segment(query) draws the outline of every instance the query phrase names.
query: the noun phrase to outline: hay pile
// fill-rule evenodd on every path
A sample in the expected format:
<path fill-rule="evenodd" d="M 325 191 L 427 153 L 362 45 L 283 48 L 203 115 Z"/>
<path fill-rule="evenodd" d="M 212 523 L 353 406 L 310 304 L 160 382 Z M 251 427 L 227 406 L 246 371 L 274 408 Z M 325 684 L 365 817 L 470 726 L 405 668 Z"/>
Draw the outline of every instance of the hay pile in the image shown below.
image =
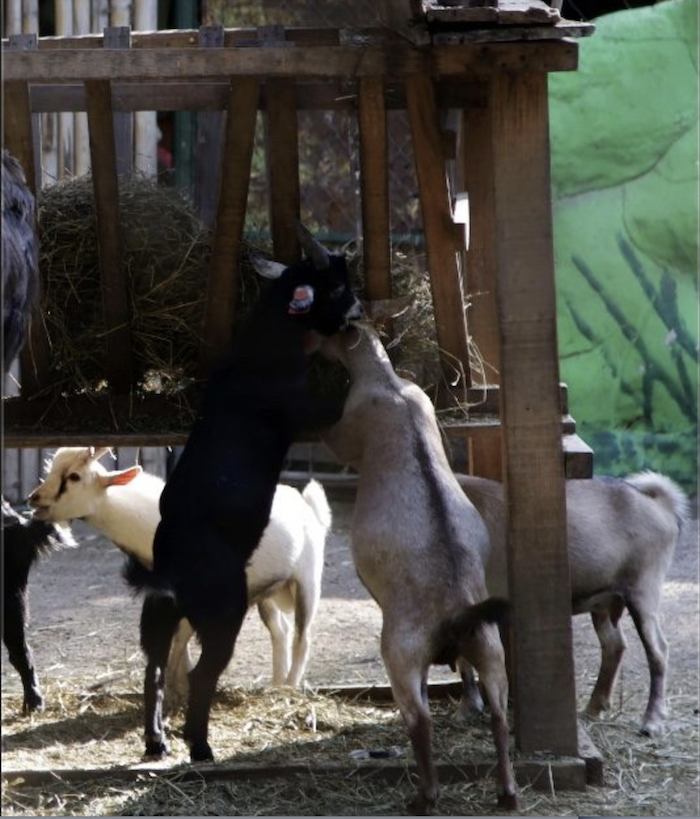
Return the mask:
<path fill-rule="evenodd" d="M 211 249 L 211 234 L 201 226 L 191 206 L 179 192 L 144 179 L 134 178 L 121 181 L 119 202 L 123 244 L 123 262 L 130 310 L 136 389 L 146 392 L 169 392 L 180 388 L 195 376 Z M 92 180 L 84 177 L 41 190 L 38 209 L 41 238 L 41 269 L 44 289 L 42 311 L 51 351 L 53 391 L 95 394 L 107 386 L 101 290 Z M 247 264 L 241 266 L 241 303 L 243 311 L 258 295 L 257 280 Z"/>

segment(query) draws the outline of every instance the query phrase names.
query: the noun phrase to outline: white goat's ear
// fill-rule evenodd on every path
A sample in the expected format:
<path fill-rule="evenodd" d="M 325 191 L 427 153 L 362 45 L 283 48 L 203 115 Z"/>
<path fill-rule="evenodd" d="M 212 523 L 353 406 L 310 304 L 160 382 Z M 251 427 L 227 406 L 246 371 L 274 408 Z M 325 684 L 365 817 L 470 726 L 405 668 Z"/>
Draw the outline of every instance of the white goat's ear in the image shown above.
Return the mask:
<path fill-rule="evenodd" d="M 251 255 L 250 259 L 256 272 L 263 277 L 269 279 L 275 279 L 279 278 L 287 266 L 281 263 L 266 259 L 256 255 Z"/>
<path fill-rule="evenodd" d="M 121 486 L 126 485 L 139 476 L 142 472 L 142 466 L 136 465 L 125 469 L 112 471 L 100 476 L 100 481 L 105 488 L 111 486 Z"/>

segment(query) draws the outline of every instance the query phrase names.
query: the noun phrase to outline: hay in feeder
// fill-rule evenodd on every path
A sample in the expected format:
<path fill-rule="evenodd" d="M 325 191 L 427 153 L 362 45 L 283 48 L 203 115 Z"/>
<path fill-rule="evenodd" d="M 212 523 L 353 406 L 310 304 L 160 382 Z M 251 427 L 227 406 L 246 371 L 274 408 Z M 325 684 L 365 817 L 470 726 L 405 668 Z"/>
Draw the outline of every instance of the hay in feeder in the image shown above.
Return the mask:
<path fill-rule="evenodd" d="M 139 177 L 120 180 L 119 199 L 123 261 L 131 323 L 135 386 L 141 392 L 171 392 L 179 389 L 196 374 L 211 251 L 211 233 L 202 226 L 190 204 L 180 192 Z M 101 286 L 92 179 L 83 177 L 42 190 L 39 199 L 39 220 L 41 235 L 41 268 L 44 288 L 42 310 L 51 351 L 53 389 L 65 393 L 98 393 L 107 386 Z M 258 280 L 244 256 L 240 268 L 239 319 L 255 301 L 259 292 Z"/>

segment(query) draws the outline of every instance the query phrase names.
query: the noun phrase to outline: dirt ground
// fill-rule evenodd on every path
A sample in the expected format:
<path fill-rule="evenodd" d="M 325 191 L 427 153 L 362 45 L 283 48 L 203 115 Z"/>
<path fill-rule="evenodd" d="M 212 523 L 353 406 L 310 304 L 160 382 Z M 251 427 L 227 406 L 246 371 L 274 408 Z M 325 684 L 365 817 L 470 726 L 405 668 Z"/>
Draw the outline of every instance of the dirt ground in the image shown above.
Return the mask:
<path fill-rule="evenodd" d="M 31 613 L 30 638 L 41 680 L 49 687 L 57 681 L 95 691 L 140 693 L 143 664 L 138 642 L 139 601 L 132 598 L 119 574 L 124 557 L 113 545 L 85 523 L 73 524 L 80 548 L 64 550 L 42 561 L 30 579 Z M 350 501 L 333 498 L 334 526 L 327 544 L 322 602 L 315 622 L 312 653 L 305 682 L 310 686 L 387 682 L 379 654 L 380 612 L 356 577 L 349 545 Z M 665 630 L 672 646 L 668 694 L 670 714 L 665 734 L 672 753 L 674 731 L 679 730 L 686 739 L 678 754 L 687 764 L 682 778 L 674 774 L 666 784 L 665 815 L 690 815 L 698 811 L 698 763 L 697 740 L 699 659 L 698 524 L 696 503 L 694 518 L 686 528 L 665 586 L 662 615 Z M 239 638 L 234 659 L 220 683 L 223 689 L 266 684 L 271 674 L 270 640 L 255 611 L 250 612 Z M 614 702 L 630 730 L 639 724 L 648 689 L 647 663 L 630 619 L 624 615 L 629 645 Z M 579 706 L 585 705 L 598 669 L 599 651 L 595 635 L 587 617 L 574 618 L 575 657 Z M 21 688 L 4 652 L 2 667 L 3 721 L 3 750 L 6 751 L 8 708 L 15 708 Z M 454 678 L 447 669 L 431 675 L 431 680 Z M 14 768 L 11 754 L 3 753 L 3 768 Z M 577 813 L 602 813 L 584 805 Z M 673 779 L 678 779 L 678 792 L 674 791 Z"/>

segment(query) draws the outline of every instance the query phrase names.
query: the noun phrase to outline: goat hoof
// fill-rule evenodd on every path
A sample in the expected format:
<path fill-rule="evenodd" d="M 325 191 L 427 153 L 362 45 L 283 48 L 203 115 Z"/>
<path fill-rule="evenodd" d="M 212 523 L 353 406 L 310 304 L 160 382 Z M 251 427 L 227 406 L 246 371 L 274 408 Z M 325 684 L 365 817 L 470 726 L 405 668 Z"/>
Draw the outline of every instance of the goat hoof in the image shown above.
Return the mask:
<path fill-rule="evenodd" d="M 169 748 L 165 740 L 147 740 L 144 756 L 144 761 L 157 761 L 169 755 Z"/>
<path fill-rule="evenodd" d="M 23 714 L 28 714 L 32 712 L 43 711 L 44 709 L 44 700 L 40 693 L 32 692 L 25 696 L 23 703 Z"/>
<path fill-rule="evenodd" d="M 414 798 L 407 803 L 407 809 L 410 815 L 421 816 L 440 815 L 437 805 L 437 800 L 429 799 L 424 794 L 417 794 Z"/>
<path fill-rule="evenodd" d="M 190 758 L 191 762 L 205 762 L 214 761 L 213 753 L 208 743 L 205 741 L 203 742 L 198 742 L 190 743 Z"/>
<path fill-rule="evenodd" d="M 517 793 L 504 793 L 499 795 L 497 803 L 499 807 L 512 811 L 520 810 L 521 806 L 520 798 Z"/>

